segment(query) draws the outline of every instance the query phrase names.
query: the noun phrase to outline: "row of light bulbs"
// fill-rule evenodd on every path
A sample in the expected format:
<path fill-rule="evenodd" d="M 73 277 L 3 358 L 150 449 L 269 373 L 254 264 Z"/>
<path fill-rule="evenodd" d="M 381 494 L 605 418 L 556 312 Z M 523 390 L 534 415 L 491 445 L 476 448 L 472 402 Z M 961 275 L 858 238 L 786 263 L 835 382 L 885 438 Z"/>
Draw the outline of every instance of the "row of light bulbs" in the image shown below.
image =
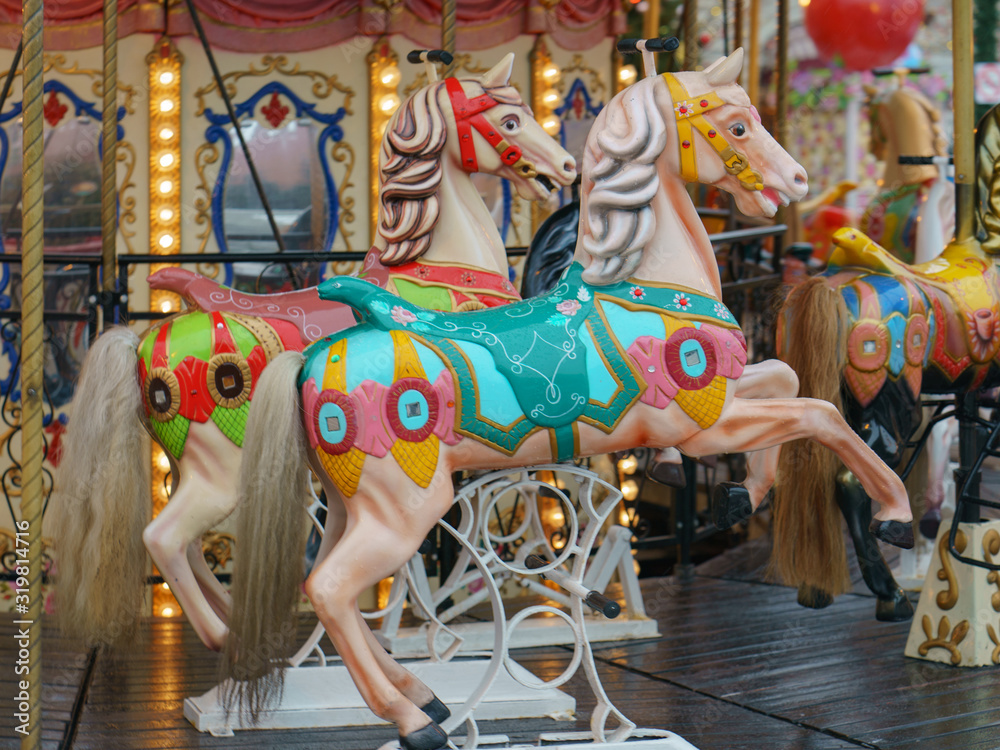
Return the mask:
<path fill-rule="evenodd" d="M 555 87 L 561 78 L 561 68 L 550 59 L 543 67 L 540 73 L 542 80 L 547 87 L 541 94 L 541 102 L 544 110 L 536 116 L 540 117 L 539 121 L 545 131 L 553 137 L 557 136 L 561 128 L 561 120 L 555 112 L 562 100 L 561 95 Z"/>
<path fill-rule="evenodd" d="M 178 253 L 180 242 L 179 198 L 180 188 L 180 55 L 168 40 L 161 40 L 154 51 L 147 59 L 150 66 L 150 112 L 151 126 L 150 149 L 150 218 L 152 253 Z M 179 307 L 179 301 L 173 293 L 158 292 L 151 295 L 152 308 L 165 313 L 175 312 Z"/>

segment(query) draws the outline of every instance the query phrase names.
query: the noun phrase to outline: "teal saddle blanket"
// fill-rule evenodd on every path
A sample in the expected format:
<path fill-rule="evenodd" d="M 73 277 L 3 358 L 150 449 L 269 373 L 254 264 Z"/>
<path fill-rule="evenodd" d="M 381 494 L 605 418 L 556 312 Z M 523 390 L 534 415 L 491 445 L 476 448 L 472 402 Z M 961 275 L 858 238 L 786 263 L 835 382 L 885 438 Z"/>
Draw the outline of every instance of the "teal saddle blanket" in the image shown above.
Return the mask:
<path fill-rule="evenodd" d="M 447 360 L 458 379 L 455 385 L 461 395 L 460 430 L 511 454 L 529 434 L 539 427 L 550 430 L 558 460 L 568 460 L 577 448 L 574 423 L 581 419 L 609 432 L 647 387 L 632 365 L 599 308 L 598 296 L 628 303 L 629 308 L 666 312 L 736 327 L 731 313 L 714 298 L 631 281 L 602 286 L 591 285 L 582 280 L 583 267 L 576 262 L 568 268 L 554 289 L 539 297 L 487 310 L 453 313 L 426 310 L 356 277 L 336 277 L 319 285 L 320 298 L 350 305 L 361 323 L 385 331 L 411 332 L 430 344 Z M 492 396 L 479 390 L 475 370 L 459 342 L 477 345 L 487 350 L 496 369 L 510 385 L 524 419 L 503 427 L 481 416 L 480 402 Z M 616 387 L 594 398 L 592 379 L 597 369 L 614 380 Z"/>

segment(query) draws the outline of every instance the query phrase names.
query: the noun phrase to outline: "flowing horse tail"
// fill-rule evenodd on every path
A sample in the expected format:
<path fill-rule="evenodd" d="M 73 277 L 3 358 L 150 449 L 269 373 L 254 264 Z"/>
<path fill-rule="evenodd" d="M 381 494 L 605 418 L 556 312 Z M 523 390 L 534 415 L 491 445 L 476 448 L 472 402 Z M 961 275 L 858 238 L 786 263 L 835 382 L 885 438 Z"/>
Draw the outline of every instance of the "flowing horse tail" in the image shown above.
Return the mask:
<path fill-rule="evenodd" d="M 821 605 L 826 598 L 844 592 L 848 585 L 846 554 L 841 525 L 841 515 L 835 501 L 835 479 L 841 464 L 832 452 L 812 441 L 799 440 L 783 446 L 772 505 L 773 547 L 770 570 L 787 584 L 800 587 L 800 604 Z M 794 369 L 800 381 L 799 396 L 826 400 L 842 412 L 840 388 L 847 355 L 846 337 L 849 330 L 848 312 L 841 296 L 823 277 L 813 277 L 792 291 L 782 308 L 779 320 L 779 356 Z"/>
<path fill-rule="evenodd" d="M 307 458 L 297 379 L 305 360 L 300 352 L 284 352 L 266 367 L 257 384 L 246 424 L 239 492 L 239 510 L 236 534 L 243 552 L 236 560 L 233 577 L 230 635 L 225 648 L 224 668 L 232 679 L 224 693 L 224 703 L 256 719 L 279 696 L 283 687 L 285 659 L 295 641 L 295 608 L 303 578 L 306 534 Z"/>
<path fill-rule="evenodd" d="M 133 641 L 143 607 L 147 567 L 141 532 L 151 519 L 149 465 L 142 397 L 137 371 L 139 337 L 126 328 L 112 328 L 98 338 L 86 356 L 73 401 L 73 410 L 46 520 L 57 551 L 58 579 L 57 607 L 64 633 L 87 640 L 88 645 L 109 647 Z"/>

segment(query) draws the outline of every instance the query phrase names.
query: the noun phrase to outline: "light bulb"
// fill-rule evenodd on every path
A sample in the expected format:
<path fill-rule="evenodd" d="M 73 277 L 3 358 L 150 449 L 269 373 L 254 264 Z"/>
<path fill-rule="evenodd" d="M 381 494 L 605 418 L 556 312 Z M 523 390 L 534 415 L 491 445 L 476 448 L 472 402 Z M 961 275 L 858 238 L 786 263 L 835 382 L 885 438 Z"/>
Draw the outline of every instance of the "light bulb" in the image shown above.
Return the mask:
<path fill-rule="evenodd" d="M 624 474 L 631 475 L 637 470 L 638 461 L 634 455 L 629 455 L 619 461 L 618 466 L 619 470 Z"/>
<path fill-rule="evenodd" d="M 171 220 L 174 215 L 172 210 L 168 208 L 164 208 L 159 212 L 159 216 L 160 220 L 165 222 Z"/>
<path fill-rule="evenodd" d="M 542 120 L 541 124 L 543 128 L 549 135 L 554 136 L 559 133 L 561 126 L 560 119 L 554 115 L 548 115 Z"/>
<path fill-rule="evenodd" d="M 637 78 L 637 71 L 634 65 L 624 65 L 619 71 L 619 79 L 622 84 L 626 86 L 631 85 Z"/>
<path fill-rule="evenodd" d="M 168 85 L 174 81 L 174 76 L 173 72 L 169 71 L 165 71 L 160 74 L 159 78 L 159 82 L 164 85 Z"/>
<path fill-rule="evenodd" d="M 390 64 L 379 73 L 379 79 L 382 85 L 387 87 L 394 88 L 399 84 L 401 77 L 399 68 L 395 64 Z"/>
<path fill-rule="evenodd" d="M 170 167 L 175 161 L 174 155 L 170 153 L 166 153 L 161 156 L 159 160 L 160 167 L 166 168 Z"/>
<path fill-rule="evenodd" d="M 545 81 L 549 83 L 550 85 L 556 83 L 559 79 L 561 75 L 561 70 L 555 63 L 549 62 L 542 70 L 541 74 Z"/>
<path fill-rule="evenodd" d="M 622 483 L 621 490 L 624 498 L 630 501 L 635 499 L 638 494 L 638 486 L 636 482 L 630 479 Z"/>
<path fill-rule="evenodd" d="M 170 99 L 163 99 L 160 104 L 160 108 L 161 112 L 170 112 L 174 107 L 174 102 Z"/>
<path fill-rule="evenodd" d="M 159 239 L 159 244 L 162 248 L 166 249 L 172 246 L 174 242 L 173 236 L 169 234 L 163 234 Z"/>
<path fill-rule="evenodd" d="M 163 140 L 171 140 L 174 136 L 174 131 L 169 128 L 163 128 L 159 133 L 159 137 Z"/>
<path fill-rule="evenodd" d="M 391 93 L 382 97 L 379 101 L 379 107 L 382 112 L 387 115 L 392 113 L 400 106 L 400 98 L 395 94 Z"/>
<path fill-rule="evenodd" d="M 160 453 L 158 459 L 158 464 L 161 469 L 165 471 L 169 470 L 170 466 L 169 459 L 165 453 Z M 163 587 L 168 588 L 166 582 Z"/>
<path fill-rule="evenodd" d="M 542 93 L 542 103 L 550 108 L 555 106 L 559 101 L 560 97 L 559 92 L 552 88 L 549 88 Z"/>
<path fill-rule="evenodd" d="M 174 613 L 173 607 L 164 607 L 161 612 L 162 616 L 167 617 L 172 617 Z"/>
<path fill-rule="evenodd" d="M 173 183 L 169 180 L 163 180 L 159 185 L 159 189 L 162 194 L 167 194 L 171 192 L 173 188 Z"/>
<path fill-rule="evenodd" d="M 173 304 L 170 300 L 166 300 L 161 303 L 161 310 L 163 313 L 167 313 L 171 312 L 173 308 Z"/>

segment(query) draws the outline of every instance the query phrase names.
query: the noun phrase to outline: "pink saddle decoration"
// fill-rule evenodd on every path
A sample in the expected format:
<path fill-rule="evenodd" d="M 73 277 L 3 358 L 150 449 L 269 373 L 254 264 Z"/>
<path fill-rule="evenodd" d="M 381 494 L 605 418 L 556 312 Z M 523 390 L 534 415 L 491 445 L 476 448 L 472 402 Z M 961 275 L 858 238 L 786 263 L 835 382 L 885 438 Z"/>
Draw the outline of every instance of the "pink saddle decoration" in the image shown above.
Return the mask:
<path fill-rule="evenodd" d="M 170 291 L 179 294 L 191 308 L 206 312 L 227 312 L 286 321 L 295 326 L 304 345 L 354 325 L 356 318 L 347 306 L 320 300 L 315 287 L 291 292 L 264 295 L 246 294 L 219 284 L 212 280 L 183 268 L 165 268 L 147 277 L 150 288 Z"/>

